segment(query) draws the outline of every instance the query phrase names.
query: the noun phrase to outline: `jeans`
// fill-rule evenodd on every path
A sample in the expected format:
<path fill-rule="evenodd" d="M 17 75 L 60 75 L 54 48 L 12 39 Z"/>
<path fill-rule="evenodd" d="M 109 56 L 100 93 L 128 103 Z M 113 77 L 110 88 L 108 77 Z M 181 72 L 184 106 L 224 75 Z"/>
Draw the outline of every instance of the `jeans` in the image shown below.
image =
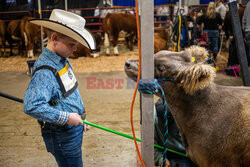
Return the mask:
<path fill-rule="evenodd" d="M 83 135 L 84 126 L 78 125 L 79 126 L 68 125 L 60 126 L 46 123 L 44 128 L 42 130 L 42 136 L 46 145 L 47 151 L 51 153 L 55 158 L 59 167 L 81 167 L 83 166 L 82 159 L 82 150 L 81 150 Z"/>
<path fill-rule="evenodd" d="M 250 32 L 246 32 L 245 34 L 246 42 L 247 40 L 246 44 L 247 50 L 246 48 L 247 52 L 246 54 L 247 56 L 248 66 L 250 66 Z"/>
<path fill-rule="evenodd" d="M 218 51 L 219 35 L 219 30 L 205 30 L 206 34 L 207 32 L 208 41 L 211 45 L 211 49 L 212 53 L 216 53 L 217 55 Z"/>

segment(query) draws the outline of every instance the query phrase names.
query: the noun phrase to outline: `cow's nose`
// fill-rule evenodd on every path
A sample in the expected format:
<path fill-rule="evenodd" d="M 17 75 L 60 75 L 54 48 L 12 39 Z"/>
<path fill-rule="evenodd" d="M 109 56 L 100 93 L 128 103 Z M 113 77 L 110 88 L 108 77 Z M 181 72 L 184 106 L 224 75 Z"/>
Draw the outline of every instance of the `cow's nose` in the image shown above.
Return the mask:
<path fill-rule="evenodd" d="M 130 67 L 130 63 L 128 62 L 126 62 L 125 65 L 128 69 Z"/>

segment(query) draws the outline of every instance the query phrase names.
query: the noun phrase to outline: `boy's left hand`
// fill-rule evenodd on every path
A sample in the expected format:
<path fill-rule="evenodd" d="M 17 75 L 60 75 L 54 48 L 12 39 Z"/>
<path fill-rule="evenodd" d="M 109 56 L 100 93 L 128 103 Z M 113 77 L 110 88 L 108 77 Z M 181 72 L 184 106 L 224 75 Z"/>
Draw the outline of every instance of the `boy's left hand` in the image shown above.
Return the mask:
<path fill-rule="evenodd" d="M 86 131 L 90 130 L 90 125 L 84 124 L 84 132 L 88 132 Z M 87 121 L 86 118 L 85 121 Z"/>

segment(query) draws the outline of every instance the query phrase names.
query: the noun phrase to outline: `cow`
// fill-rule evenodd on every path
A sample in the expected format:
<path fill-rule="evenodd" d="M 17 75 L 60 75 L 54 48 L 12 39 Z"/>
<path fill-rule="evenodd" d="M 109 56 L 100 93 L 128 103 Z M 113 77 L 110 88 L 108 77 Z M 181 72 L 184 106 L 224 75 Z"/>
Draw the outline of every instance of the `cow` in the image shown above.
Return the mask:
<path fill-rule="evenodd" d="M 227 44 L 227 49 L 229 45 L 229 37 L 234 35 L 233 34 L 232 24 L 230 11 L 227 11 L 226 15 L 225 16 L 223 29 L 225 32 Z M 240 21 L 242 24 L 242 20 L 244 13 L 245 8 L 244 6 L 240 6 L 238 9 L 239 19 L 240 17 Z"/>
<path fill-rule="evenodd" d="M 91 50 L 85 46 L 79 43 L 77 46 L 77 50 L 73 52 L 70 56 L 70 58 L 76 59 L 80 57 L 91 57 Z"/>
<path fill-rule="evenodd" d="M 228 65 L 229 66 L 233 66 L 231 65 L 239 64 L 239 63 L 236 52 L 235 38 L 233 37 L 231 38 L 229 37 L 234 35 L 233 33 L 231 17 L 230 12 L 228 11 L 225 16 L 223 30 L 225 31 L 226 39 L 226 48 L 230 49 L 229 50 Z M 239 16 L 240 20 L 241 24 L 242 23 L 242 19 L 244 14 L 245 7 L 243 6 L 239 6 L 238 11 Z"/>
<path fill-rule="evenodd" d="M 214 68 L 209 65 L 198 63 L 193 63 L 192 58 L 196 53 L 196 47 L 192 47 L 193 52 L 184 51 L 180 52 L 160 51 L 154 55 L 154 65 L 155 77 L 163 82 L 162 87 L 165 93 L 166 101 L 177 124 L 182 137 L 182 141 L 185 147 L 187 155 L 200 167 L 220 167 L 224 166 L 231 167 L 250 167 L 250 88 L 246 87 L 236 87 L 219 85 L 214 83 L 215 72 Z M 130 59 L 125 62 L 125 71 L 128 77 L 133 78 L 137 77 L 138 69 L 138 60 Z"/>
<path fill-rule="evenodd" d="M 125 37 L 127 45 L 130 50 L 134 50 L 133 49 L 134 40 L 137 34 L 136 18 L 135 15 L 131 14 L 123 13 L 108 13 L 104 19 L 103 20 L 104 41 L 104 44 L 106 48 L 106 54 L 110 56 L 110 52 L 109 48 L 110 44 L 111 41 L 114 48 L 114 53 L 117 57 L 119 55 L 118 48 L 117 43 L 118 45 L 118 41 L 119 33 L 122 31 L 124 31 L 126 37 Z"/>
<path fill-rule="evenodd" d="M 33 52 L 35 44 L 35 43 L 40 41 L 41 39 L 41 31 L 40 26 L 31 23 L 28 21 L 35 18 L 31 17 L 24 16 L 22 20 L 21 21 L 20 25 L 21 35 L 25 42 L 25 45 L 27 53 L 27 57 L 32 58 L 34 57 L 34 52 Z"/>
<path fill-rule="evenodd" d="M 168 42 L 170 37 L 169 29 L 161 29 L 160 32 L 158 32 L 154 33 L 154 53 L 156 53 L 162 50 L 166 50 L 168 46 Z"/>
<path fill-rule="evenodd" d="M 5 44 L 5 40 L 6 30 L 6 26 L 4 21 L 2 20 L 0 20 L 0 40 L 1 44 L 0 57 L 3 53 L 4 56 L 5 50 L 5 46 L 6 48 Z"/>
<path fill-rule="evenodd" d="M 82 44 L 78 44 L 77 49 L 70 57 L 70 58 L 87 57 L 93 57 L 95 58 L 99 56 L 99 53 L 96 52 L 100 52 L 102 43 L 103 43 L 103 38 L 101 33 L 97 32 L 98 33 L 93 33 L 93 37 L 95 38 L 96 44 L 96 50 L 94 51 L 92 51 L 83 45 Z"/>
<path fill-rule="evenodd" d="M 6 39 L 8 42 L 10 50 L 10 56 L 13 55 L 13 45 L 15 41 L 17 43 L 17 47 L 19 51 L 19 54 L 22 56 L 23 55 L 24 43 L 21 33 L 20 24 L 21 24 L 21 20 L 13 20 L 11 21 L 10 21 L 7 27 L 7 30 Z"/>
<path fill-rule="evenodd" d="M 20 40 L 21 39 L 21 35 L 20 26 L 21 20 L 14 20 L 10 21 L 7 28 L 10 35 L 11 35 L 12 39 L 16 40 Z"/>

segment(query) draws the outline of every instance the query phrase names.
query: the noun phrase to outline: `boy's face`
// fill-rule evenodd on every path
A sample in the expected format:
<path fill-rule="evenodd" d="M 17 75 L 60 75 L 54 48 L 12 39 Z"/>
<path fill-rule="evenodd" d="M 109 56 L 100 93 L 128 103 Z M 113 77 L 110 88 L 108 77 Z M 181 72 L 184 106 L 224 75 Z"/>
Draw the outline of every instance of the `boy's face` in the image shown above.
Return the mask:
<path fill-rule="evenodd" d="M 57 38 L 55 48 L 54 47 L 56 54 L 57 54 L 62 57 L 66 57 L 65 58 L 70 56 L 73 52 L 77 50 L 77 46 L 78 42 L 71 38 L 66 36 L 62 36 L 58 35 Z"/>

